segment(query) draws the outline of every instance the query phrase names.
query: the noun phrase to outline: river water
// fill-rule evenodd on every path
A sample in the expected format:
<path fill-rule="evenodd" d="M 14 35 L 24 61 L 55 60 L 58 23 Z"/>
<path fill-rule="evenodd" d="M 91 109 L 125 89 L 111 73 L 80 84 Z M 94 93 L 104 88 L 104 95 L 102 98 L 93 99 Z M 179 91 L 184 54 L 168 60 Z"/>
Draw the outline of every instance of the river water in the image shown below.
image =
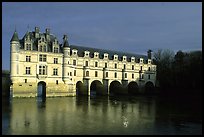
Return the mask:
<path fill-rule="evenodd" d="M 41 98 L 13 98 L 9 101 L 5 100 L 2 101 L 2 134 L 13 134 L 17 135 L 24 134 L 31 134 L 36 135 L 42 134 L 48 135 L 52 134 L 65 135 L 63 134 L 72 135 L 80 135 L 105 134 L 112 135 L 110 134 L 122 135 L 123 134 L 148 135 L 202 135 L 202 109 L 201 100 L 197 99 L 178 99 L 164 98 L 156 96 L 150 96 L 146 97 L 142 96 L 107 97 L 102 96 L 88 97 L 83 96 L 81 97 L 64 97 L 46 98 L 46 100 L 42 100 Z"/>

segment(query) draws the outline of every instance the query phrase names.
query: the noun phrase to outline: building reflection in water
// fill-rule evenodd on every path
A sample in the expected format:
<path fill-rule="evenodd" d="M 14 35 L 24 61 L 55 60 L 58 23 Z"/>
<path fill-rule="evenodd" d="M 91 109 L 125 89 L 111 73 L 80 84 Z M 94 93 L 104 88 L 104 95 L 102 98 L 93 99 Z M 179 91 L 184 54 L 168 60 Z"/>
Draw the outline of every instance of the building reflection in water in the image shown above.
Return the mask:
<path fill-rule="evenodd" d="M 156 109 L 155 100 L 150 98 L 135 98 L 99 97 L 89 97 L 83 96 L 81 97 L 71 97 L 49 98 L 45 100 L 38 100 L 35 98 L 21 98 L 23 99 L 15 98 L 12 100 L 11 111 L 11 115 L 8 122 L 10 122 L 10 134 L 140 134 L 144 132 L 148 133 L 154 124 L 155 118 L 155 111 Z"/>

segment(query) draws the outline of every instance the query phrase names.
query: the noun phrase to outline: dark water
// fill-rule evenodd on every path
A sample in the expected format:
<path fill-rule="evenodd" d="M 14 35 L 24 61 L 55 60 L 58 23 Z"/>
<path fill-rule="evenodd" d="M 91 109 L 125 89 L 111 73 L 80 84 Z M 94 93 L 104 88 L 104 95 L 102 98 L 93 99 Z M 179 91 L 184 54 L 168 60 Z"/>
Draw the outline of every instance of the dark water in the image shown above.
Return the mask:
<path fill-rule="evenodd" d="M 181 134 L 202 135 L 202 107 L 200 99 L 194 99 L 190 98 L 184 99 L 175 98 L 171 99 L 152 96 L 146 97 L 134 97 L 126 96 L 124 97 L 66 97 L 48 98 L 44 101 L 37 98 L 14 98 L 9 101 L 2 100 L 2 134 L 69 134 L 140 134 L 144 135 L 153 134 L 166 134 L 170 135 Z"/>

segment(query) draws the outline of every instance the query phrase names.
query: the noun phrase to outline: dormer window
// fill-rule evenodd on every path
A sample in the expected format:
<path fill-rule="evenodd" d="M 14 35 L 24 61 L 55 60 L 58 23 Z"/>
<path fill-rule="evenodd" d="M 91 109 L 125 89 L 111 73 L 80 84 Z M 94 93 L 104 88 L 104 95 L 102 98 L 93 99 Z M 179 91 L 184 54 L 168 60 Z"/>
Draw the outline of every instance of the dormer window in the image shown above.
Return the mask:
<path fill-rule="evenodd" d="M 140 58 L 140 63 L 143 63 L 143 58 Z"/>
<path fill-rule="evenodd" d="M 151 59 L 148 59 L 148 64 L 151 64 Z"/>
<path fill-rule="evenodd" d="M 114 55 L 114 60 L 118 60 L 118 55 Z"/>
<path fill-rule="evenodd" d="M 123 56 L 123 61 L 126 61 L 126 56 Z"/>
<path fill-rule="evenodd" d="M 135 62 L 135 57 L 131 57 L 131 62 Z"/>
<path fill-rule="evenodd" d="M 99 54 L 98 52 L 94 52 L 94 57 L 97 58 L 98 58 Z"/>
<path fill-rule="evenodd" d="M 88 51 L 84 51 L 84 55 L 85 57 L 89 57 L 89 53 L 91 52 Z"/>
<path fill-rule="evenodd" d="M 54 53 L 58 53 L 59 51 L 58 52 L 59 48 L 58 47 L 54 47 Z"/>
<path fill-rule="evenodd" d="M 108 59 L 108 54 L 106 53 L 104 53 L 104 59 Z"/>
<path fill-rule="evenodd" d="M 73 55 L 77 55 L 77 50 L 75 49 L 72 50 Z"/>

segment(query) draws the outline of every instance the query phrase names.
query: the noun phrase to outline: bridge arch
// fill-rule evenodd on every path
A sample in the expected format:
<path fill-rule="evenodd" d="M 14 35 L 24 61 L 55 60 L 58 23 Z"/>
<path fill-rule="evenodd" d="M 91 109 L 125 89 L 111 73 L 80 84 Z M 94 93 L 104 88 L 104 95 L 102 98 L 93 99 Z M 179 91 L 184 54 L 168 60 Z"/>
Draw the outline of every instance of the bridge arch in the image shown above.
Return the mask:
<path fill-rule="evenodd" d="M 154 87 L 155 89 L 153 82 L 149 81 L 145 83 L 145 93 L 149 94 L 154 93 Z"/>
<path fill-rule="evenodd" d="M 128 93 L 131 94 L 138 94 L 139 92 L 139 87 L 137 83 L 138 82 L 132 81 L 128 84 Z"/>
<path fill-rule="evenodd" d="M 38 86 L 37 91 L 37 97 L 47 98 L 46 97 L 46 83 L 44 81 L 40 81 L 39 83 L 38 81 L 38 85 L 37 88 Z"/>
<path fill-rule="evenodd" d="M 122 90 L 122 85 L 119 81 L 115 80 L 111 82 L 109 88 L 109 95 L 114 95 L 120 93 L 121 88 Z"/>
<path fill-rule="evenodd" d="M 85 86 L 84 85 L 81 81 L 78 81 L 76 84 L 76 95 L 87 95 L 88 93 Z"/>
<path fill-rule="evenodd" d="M 104 89 L 103 84 L 102 85 L 101 81 L 97 80 L 95 80 L 91 82 L 90 89 L 90 95 L 94 95 L 98 94 L 101 95 L 105 95 L 106 93 Z"/>

